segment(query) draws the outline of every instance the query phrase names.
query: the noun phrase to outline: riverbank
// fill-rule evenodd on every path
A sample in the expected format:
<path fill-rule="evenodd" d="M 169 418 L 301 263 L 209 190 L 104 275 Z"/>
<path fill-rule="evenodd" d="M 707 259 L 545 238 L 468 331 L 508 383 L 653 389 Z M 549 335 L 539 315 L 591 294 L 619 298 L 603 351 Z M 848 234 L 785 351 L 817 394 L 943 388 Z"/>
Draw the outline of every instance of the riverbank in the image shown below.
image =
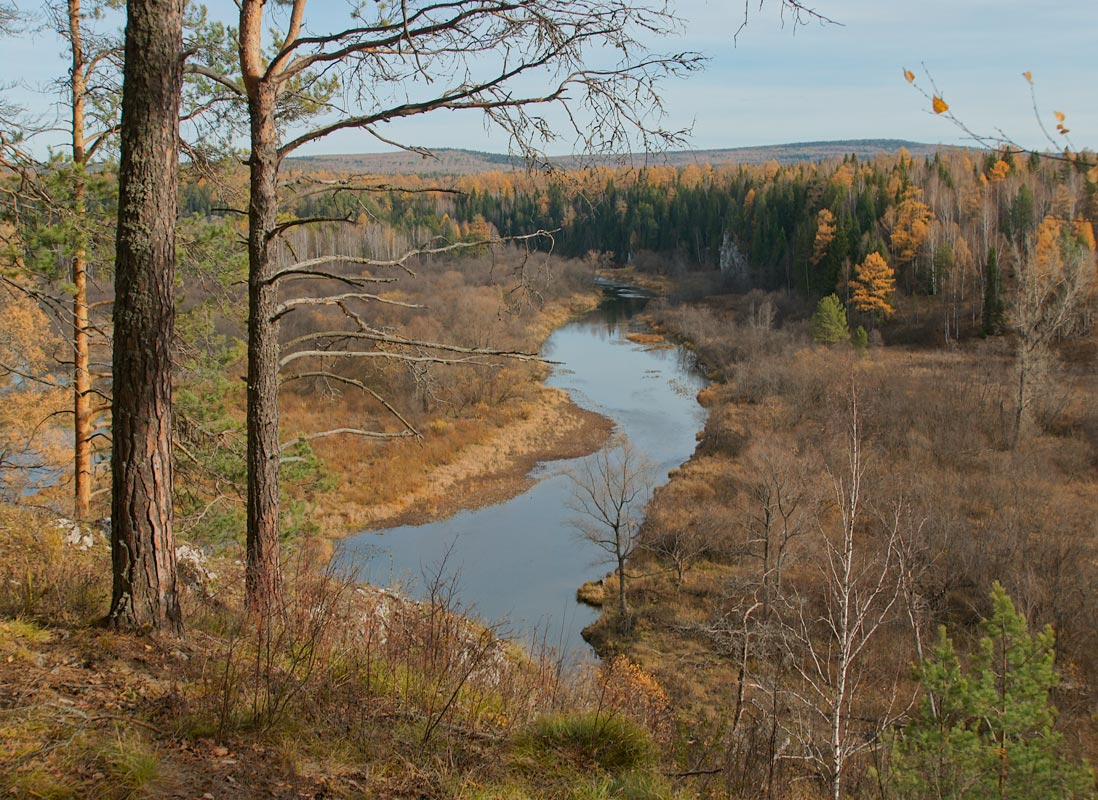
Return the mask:
<path fill-rule="evenodd" d="M 575 604 L 575 587 L 605 572 L 606 548 L 577 531 L 577 479 L 582 486 L 584 470 L 574 460 L 538 463 L 530 489 L 511 499 L 423 525 L 406 525 L 383 532 L 369 530 L 340 543 L 338 565 L 355 569 L 363 579 L 399 587 L 417 597 L 440 575 L 461 577 L 457 596 L 484 620 L 503 621 L 509 634 L 520 640 L 549 633 L 556 648 L 569 659 L 590 657 L 590 649 L 579 633 L 596 618 L 593 610 Z M 615 433 L 626 437 L 655 485 L 692 454 L 705 413 L 694 398 L 704 383 L 687 354 L 678 350 L 637 344 L 629 335 L 642 329 L 637 317 L 647 299 L 631 290 L 611 289 L 609 300 L 595 311 L 556 329 L 542 351 L 557 363 L 546 385 L 569 394 L 579 404 L 614 421 Z M 546 423 L 532 421 L 527 430 L 537 438 L 556 433 L 546 430 Z M 562 409 L 571 405 L 561 395 Z M 488 460 L 498 457 L 490 452 L 484 454 Z"/>
<path fill-rule="evenodd" d="M 648 705 L 638 704 L 634 670 L 620 662 L 582 676 L 562 675 L 557 661 L 524 651 L 456 615 L 445 592 L 424 603 L 406 602 L 383 592 L 346 583 L 290 557 L 277 610 L 261 618 L 241 604 L 242 566 L 229 560 L 181 560 L 178 590 L 186 634 L 181 637 L 117 631 L 100 625 L 110 594 L 110 544 L 96 532 L 75 539 L 50 513 L 0 503 L 0 798 L 232 798 L 239 800 L 322 798 L 542 798 L 549 800 L 607 797 L 607 786 L 637 775 L 662 798 L 673 794 L 662 774 L 674 767 L 656 749 L 664 698 L 651 691 Z"/>
<path fill-rule="evenodd" d="M 529 474 L 538 463 L 581 457 L 597 450 L 609 437 L 613 424 L 605 417 L 579 407 L 561 390 L 538 384 L 517 414 L 511 408 L 481 423 L 482 434 L 441 463 L 430 465 L 403 494 L 385 502 L 361 505 L 352 503 L 340 509 L 340 521 L 351 533 L 356 526 L 382 529 L 405 525 L 419 525 L 452 516 L 456 513 L 499 503 L 523 493 L 536 481 Z"/>
<path fill-rule="evenodd" d="M 313 519 L 325 539 L 343 538 L 361 530 L 423 524 L 505 501 L 528 490 L 536 480 L 529 474 L 538 463 L 581 457 L 597 450 L 608 438 L 614 425 L 607 418 L 576 405 L 565 392 L 544 384 L 551 370 L 545 365 L 520 365 L 504 368 L 501 373 L 510 384 L 504 400 L 479 404 L 472 413 L 457 417 L 439 415 L 427 425 L 422 439 L 379 443 L 362 440 L 318 443 L 317 454 L 339 474 L 334 488 L 318 499 Z M 603 295 L 594 289 L 550 304 L 539 313 L 532 336 L 540 348 L 555 329 L 597 306 Z M 297 425 L 308 427 L 310 415 L 317 413 L 306 401 L 288 403 Z"/>

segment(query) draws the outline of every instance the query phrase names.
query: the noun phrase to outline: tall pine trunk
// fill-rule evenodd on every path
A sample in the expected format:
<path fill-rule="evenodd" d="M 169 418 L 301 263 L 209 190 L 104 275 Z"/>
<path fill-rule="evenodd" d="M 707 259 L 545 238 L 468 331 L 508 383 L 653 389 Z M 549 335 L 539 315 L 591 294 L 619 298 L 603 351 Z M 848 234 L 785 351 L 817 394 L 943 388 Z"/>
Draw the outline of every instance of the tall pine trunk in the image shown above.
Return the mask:
<path fill-rule="evenodd" d="M 182 83 L 182 28 L 183 0 L 130 0 L 127 7 L 115 287 L 113 361 L 112 537 L 113 595 L 108 620 L 115 627 L 180 632 L 182 625 L 176 590 L 176 567 L 172 522 L 172 476 L 171 351 L 174 324 L 173 293 L 178 167 L 178 115 Z"/>
<path fill-rule="evenodd" d="M 252 147 L 250 160 L 248 370 L 247 403 L 247 465 L 249 474 L 247 500 L 246 600 L 252 609 L 265 610 L 281 596 L 279 513 L 279 409 L 278 404 L 279 326 L 274 317 L 277 289 L 274 280 L 273 236 L 277 223 L 277 180 L 279 164 L 274 116 L 275 106 L 274 93 L 267 82 L 259 82 L 249 97 Z"/>
<path fill-rule="evenodd" d="M 74 363 L 73 386 L 74 438 L 74 517 L 82 520 L 88 516 L 91 496 L 92 466 L 91 460 L 92 436 L 91 379 L 89 367 L 89 313 L 88 308 L 86 252 L 84 234 L 79 232 L 71 265 L 71 276 L 74 289 L 73 302 L 73 351 Z M 72 112 L 73 210 L 77 226 L 82 225 L 86 212 L 86 171 L 85 120 L 86 68 L 82 37 L 80 0 L 68 0 L 69 29 L 72 58 L 71 91 Z"/>

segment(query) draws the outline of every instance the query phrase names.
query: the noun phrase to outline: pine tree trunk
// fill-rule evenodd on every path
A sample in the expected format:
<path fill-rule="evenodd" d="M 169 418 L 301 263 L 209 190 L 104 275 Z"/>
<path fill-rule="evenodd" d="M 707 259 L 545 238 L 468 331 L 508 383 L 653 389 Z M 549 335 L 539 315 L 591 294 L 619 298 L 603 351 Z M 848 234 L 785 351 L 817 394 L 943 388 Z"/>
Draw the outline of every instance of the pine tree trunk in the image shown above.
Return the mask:
<path fill-rule="evenodd" d="M 279 168 L 274 117 L 275 104 L 273 93 L 262 81 L 249 99 L 252 142 L 250 165 L 249 248 L 249 322 L 247 409 L 248 428 L 247 457 L 248 475 L 246 582 L 246 599 L 249 606 L 260 611 L 278 600 L 281 594 L 279 518 L 279 409 L 278 404 L 279 326 L 274 317 L 277 290 L 272 279 L 276 267 L 271 238 L 277 224 L 277 177 Z"/>
<path fill-rule="evenodd" d="M 127 6 L 115 288 L 113 362 L 112 536 L 113 594 L 108 622 L 115 627 L 180 632 L 182 625 L 176 590 L 176 567 L 172 524 L 171 351 L 174 324 L 173 293 L 178 166 L 178 115 L 182 82 L 182 0 L 130 0 Z"/>
<path fill-rule="evenodd" d="M 74 515 L 76 519 L 85 519 L 89 515 L 92 473 L 91 453 L 92 439 L 91 382 L 89 366 L 88 332 L 89 328 L 86 256 L 84 237 L 79 233 L 71 266 L 71 277 L 74 288 L 73 305 L 73 350 L 74 364 L 73 387 L 74 435 Z M 68 8 L 70 40 L 72 55 L 71 92 L 72 109 L 73 211 L 77 226 L 81 224 L 86 213 L 86 192 L 85 171 L 87 162 L 84 129 L 86 78 L 81 26 L 81 0 L 69 0 Z"/>

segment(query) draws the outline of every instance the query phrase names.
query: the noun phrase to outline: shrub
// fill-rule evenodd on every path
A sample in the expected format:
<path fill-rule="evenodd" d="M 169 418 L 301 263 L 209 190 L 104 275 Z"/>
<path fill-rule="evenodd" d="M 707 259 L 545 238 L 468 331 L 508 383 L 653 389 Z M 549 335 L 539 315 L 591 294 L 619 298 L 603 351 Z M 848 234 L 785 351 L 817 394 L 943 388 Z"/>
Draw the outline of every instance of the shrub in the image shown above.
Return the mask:
<path fill-rule="evenodd" d="M 868 349 L 869 343 L 869 336 L 864 326 L 859 325 L 854 332 L 853 337 L 853 343 L 856 349 L 864 353 Z"/>

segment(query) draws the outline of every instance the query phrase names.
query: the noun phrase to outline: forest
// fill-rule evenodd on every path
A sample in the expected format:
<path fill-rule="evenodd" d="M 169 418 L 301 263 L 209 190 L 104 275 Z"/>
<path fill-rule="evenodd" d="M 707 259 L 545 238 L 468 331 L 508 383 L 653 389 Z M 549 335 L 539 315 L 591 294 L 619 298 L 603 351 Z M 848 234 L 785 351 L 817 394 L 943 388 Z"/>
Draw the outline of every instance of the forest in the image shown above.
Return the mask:
<path fill-rule="evenodd" d="M 1098 748 L 1098 519 L 1095 311 L 1098 168 L 1093 152 L 996 146 L 779 163 L 561 169 L 539 156 L 540 105 L 584 97 L 597 122 L 572 125 L 589 152 L 610 151 L 632 135 L 651 147 L 681 144 L 679 133 L 637 123 L 662 77 L 696 70 L 698 54 L 639 57 L 636 29 L 667 31 L 671 13 L 633 4 L 460 2 L 354 12 L 354 26 L 323 35 L 302 24 L 303 0 L 285 6 L 272 42 L 263 1 L 240 0 L 238 27 L 132 0 L 125 43 L 91 33 L 99 16 L 68 0 L 48 17 L 72 62 L 62 86 L 70 146 L 43 159 L 28 144 L 30 118 L 0 101 L 0 793 L 13 797 L 677 798 L 1094 798 Z M 334 558 L 344 537 L 499 503 L 541 479 L 535 465 L 586 457 L 574 479 L 589 535 L 614 556 L 610 575 L 575 588 L 600 617 L 583 632 L 598 658 L 573 669 L 548 635 L 521 643 L 465 605 L 457 578 L 438 565 L 419 598 L 361 582 Z M 657 480 L 636 465 L 607 420 L 546 383 L 555 364 L 541 350 L 551 332 L 602 301 L 598 280 L 646 289 L 651 299 L 625 339 L 636 348 L 684 348 L 709 384 L 696 395 L 707 416 L 692 458 Z M 296 168 L 290 153 L 347 128 L 375 136 L 404 115 L 479 109 L 543 169 L 451 175 L 380 175 Z M 363 77 L 426 96 L 359 95 L 363 108 L 327 118 L 344 78 Z M 546 95 L 512 79 L 550 63 L 565 77 Z M 612 73 L 584 65 L 590 45 L 617 48 L 628 56 Z M 0 1 L 0 29 L 10 33 L 20 11 Z"/>

